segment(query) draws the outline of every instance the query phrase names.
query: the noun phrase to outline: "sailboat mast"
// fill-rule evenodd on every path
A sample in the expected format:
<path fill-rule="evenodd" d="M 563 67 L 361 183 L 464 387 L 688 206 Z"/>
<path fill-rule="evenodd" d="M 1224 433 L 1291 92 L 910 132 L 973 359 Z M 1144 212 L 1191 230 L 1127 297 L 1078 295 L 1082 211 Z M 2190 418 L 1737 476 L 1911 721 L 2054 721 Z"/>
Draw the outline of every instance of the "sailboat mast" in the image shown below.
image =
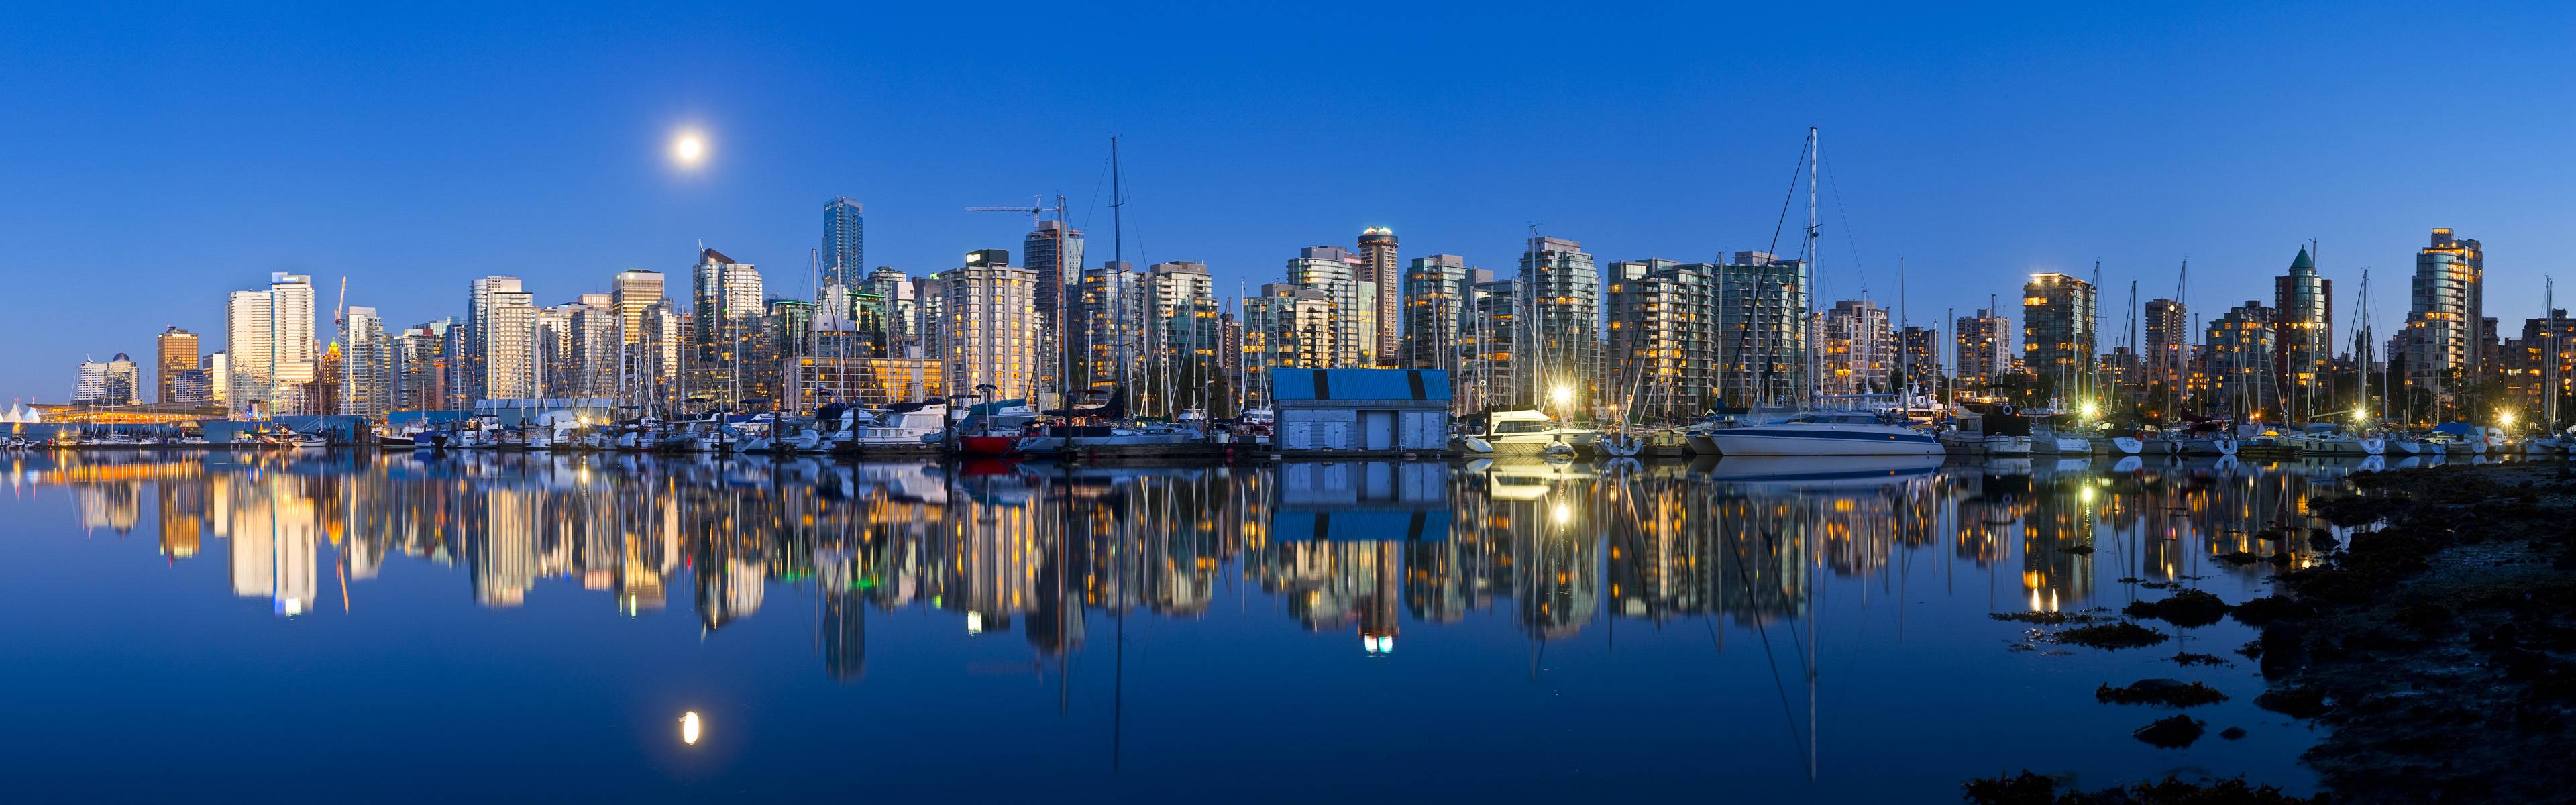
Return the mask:
<path fill-rule="evenodd" d="M 1819 258 L 1818 249 L 1817 189 L 1820 170 L 1820 142 L 1818 128 L 1811 126 L 1808 139 L 1809 161 L 1809 178 L 1808 219 L 1806 229 L 1805 259 L 1801 266 L 1802 280 L 1801 285 L 1805 298 L 1802 326 L 1806 328 L 1803 347 L 1806 382 L 1806 405 L 1814 406 L 1817 387 L 1815 292 L 1814 281 L 1818 275 L 1815 266 Z"/>
<path fill-rule="evenodd" d="M 1113 262 L 1104 275 L 1107 282 L 1110 302 L 1109 329 L 1114 346 L 1113 355 L 1116 365 L 1114 370 L 1119 393 L 1124 393 L 1128 385 L 1126 347 L 1123 324 L 1124 315 L 1118 287 L 1123 280 L 1124 267 L 1123 252 L 1123 185 L 1120 172 L 1118 137 L 1113 135 L 1110 140 L 1113 228 Z"/>

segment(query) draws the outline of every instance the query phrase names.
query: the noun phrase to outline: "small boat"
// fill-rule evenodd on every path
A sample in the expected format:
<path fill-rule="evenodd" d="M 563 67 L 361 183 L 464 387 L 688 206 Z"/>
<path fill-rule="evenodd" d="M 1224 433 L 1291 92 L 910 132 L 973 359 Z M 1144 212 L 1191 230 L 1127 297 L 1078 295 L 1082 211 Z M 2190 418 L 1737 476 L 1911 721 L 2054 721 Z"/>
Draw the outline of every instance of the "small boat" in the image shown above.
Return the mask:
<path fill-rule="evenodd" d="M 1461 441 L 1468 452 L 1496 455 L 1545 455 L 1552 445 L 1562 445 L 1567 449 L 1560 454 L 1577 454 L 1592 449 L 1603 436 L 1598 430 L 1564 427 L 1543 411 L 1525 409 L 1493 412 L 1487 416 L 1484 431 L 1468 435 L 1485 446 L 1479 450 L 1476 443 Z"/>
<path fill-rule="evenodd" d="M 1946 452 L 1975 455 L 2010 456 L 2027 456 L 2033 452 L 2030 419 L 2020 414 L 2009 403 L 1995 402 L 1968 403 L 1968 410 L 1952 418 L 1949 428 L 1938 433 L 1937 441 Z"/>

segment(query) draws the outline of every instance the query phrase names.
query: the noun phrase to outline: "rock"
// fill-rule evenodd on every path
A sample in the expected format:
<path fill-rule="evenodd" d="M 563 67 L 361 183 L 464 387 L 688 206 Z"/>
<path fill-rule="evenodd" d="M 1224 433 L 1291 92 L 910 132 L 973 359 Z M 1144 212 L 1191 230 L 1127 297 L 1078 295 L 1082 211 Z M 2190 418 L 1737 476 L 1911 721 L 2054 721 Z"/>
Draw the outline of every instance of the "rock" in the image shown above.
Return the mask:
<path fill-rule="evenodd" d="M 2200 590 L 2178 590 L 2163 600 L 2132 602 L 2122 612 L 2133 617 L 2160 619 L 2185 627 L 2205 626 L 2216 622 L 2227 614 L 2231 608 L 2215 595 Z"/>
<path fill-rule="evenodd" d="M 2233 741 L 2243 738 L 2247 733 L 2243 728 L 2232 726 L 2223 730 L 2219 733 L 2219 737 L 2226 740 Z"/>
<path fill-rule="evenodd" d="M 2053 642 L 2113 650 L 2159 644 L 2169 639 L 2169 635 L 2128 622 L 2114 622 L 2075 627 L 2061 631 L 2048 637 Z"/>
<path fill-rule="evenodd" d="M 2205 723 L 2183 715 L 2177 715 L 2154 722 L 2133 731 L 2133 738 L 2154 746 L 2171 749 L 2189 747 L 2203 735 Z"/>
<path fill-rule="evenodd" d="M 2259 628 L 2279 620 L 2310 617 L 2316 613 L 2316 607 L 2307 601 L 2276 595 L 2248 600 L 2233 607 L 2229 614 L 2232 618 L 2246 625 Z"/>
<path fill-rule="evenodd" d="M 2174 663 L 2187 667 L 2194 666 L 2224 666 L 2232 664 L 2222 658 L 2214 655 L 2200 654 L 2181 652 L 2171 658 Z"/>
<path fill-rule="evenodd" d="M 2324 713 L 2327 708 L 2323 693 L 2315 688 L 2306 686 L 2270 689 L 2256 698 L 2255 703 L 2258 708 L 2302 719 L 2312 719 Z"/>

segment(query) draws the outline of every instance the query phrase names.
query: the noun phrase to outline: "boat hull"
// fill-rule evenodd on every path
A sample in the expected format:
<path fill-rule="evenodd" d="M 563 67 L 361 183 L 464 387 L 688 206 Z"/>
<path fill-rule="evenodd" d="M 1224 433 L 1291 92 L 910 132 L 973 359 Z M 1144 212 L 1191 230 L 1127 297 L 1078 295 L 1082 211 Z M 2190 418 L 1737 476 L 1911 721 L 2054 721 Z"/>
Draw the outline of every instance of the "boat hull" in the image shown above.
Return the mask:
<path fill-rule="evenodd" d="M 1942 441 L 1935 436 L 1895 426 L 1820 424 L 1784 424 L 1780 425 L 1756 425 L 1710 431 L 1706 436 L 1723 456 L 1937 456 L 1945 453 Z"/>

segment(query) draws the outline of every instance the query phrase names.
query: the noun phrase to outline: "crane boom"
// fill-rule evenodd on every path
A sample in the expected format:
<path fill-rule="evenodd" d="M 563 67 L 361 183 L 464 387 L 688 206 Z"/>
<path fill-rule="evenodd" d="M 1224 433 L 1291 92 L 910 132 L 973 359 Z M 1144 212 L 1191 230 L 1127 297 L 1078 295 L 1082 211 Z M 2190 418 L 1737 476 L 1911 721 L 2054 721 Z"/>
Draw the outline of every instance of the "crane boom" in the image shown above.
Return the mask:
<path fill-rule="evenodd" d="M 1051 207 L 1045 206 L 1045 194 L 1040 194 L 1033 197 L 1035 201 L 1030 206 L 968 206 L 963 209 L 968 212 L 1010 212 L 1030 215 L 1033 229 L 1037 227 L 1044 213 L 1054 212 L 1061 221 L 1064 217 L 1065 209 L 1063 196 L 1057 195 L 1055 204 Z"/>

